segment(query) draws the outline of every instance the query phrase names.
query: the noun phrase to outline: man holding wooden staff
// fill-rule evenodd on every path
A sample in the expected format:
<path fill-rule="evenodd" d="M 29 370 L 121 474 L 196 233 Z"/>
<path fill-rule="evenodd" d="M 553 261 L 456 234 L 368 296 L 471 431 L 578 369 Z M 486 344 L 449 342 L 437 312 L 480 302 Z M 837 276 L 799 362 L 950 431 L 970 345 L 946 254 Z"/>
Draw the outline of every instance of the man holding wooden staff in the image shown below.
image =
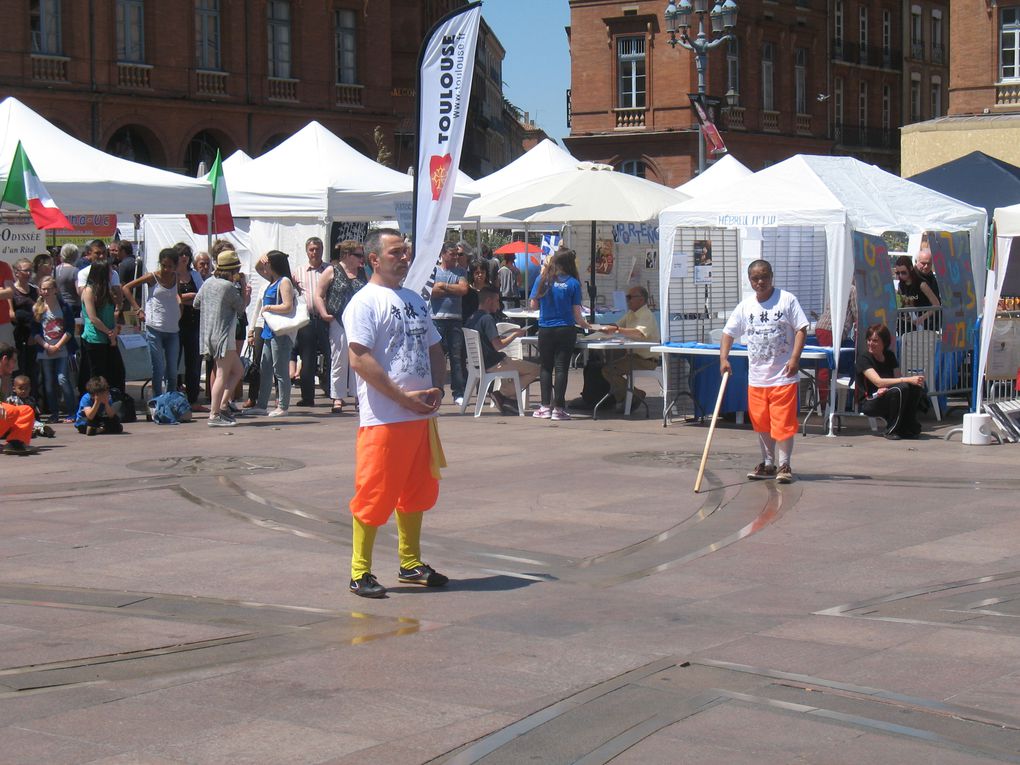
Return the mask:
<path fill-rule="evenodd" d="M 794 439 L 797 431 L 798 381 L 799 362 L 806 340 L 808 321 L 795 295 L 773 286 L 773 272 L 770 262 L 755 259 L 748 268 L 748 276 L 754 295 L 744 299 L 734 310 L 724 327 L 720 345 L 720 368 L 722 373 L 732 372 L 728 357 L 735 339 L 746 336 L 749 363 L 748 384 L 748 409 L 753 428 L 759 437 L 762 460 L 747 476 L 753 480 L 774 479 L 779 483 L 792 483 L 791 461 Z"/>

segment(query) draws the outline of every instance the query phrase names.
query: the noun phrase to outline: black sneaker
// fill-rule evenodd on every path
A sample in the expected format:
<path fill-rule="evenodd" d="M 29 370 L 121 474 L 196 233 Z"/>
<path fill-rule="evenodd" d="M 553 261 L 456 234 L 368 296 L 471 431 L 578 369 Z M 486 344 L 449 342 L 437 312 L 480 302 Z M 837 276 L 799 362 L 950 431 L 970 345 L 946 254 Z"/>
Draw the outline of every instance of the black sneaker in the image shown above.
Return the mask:
<path fill-rule="evenodd" d="M 37 449 L 26 444 L 18 440 L 9 440 L 1 451 L 4 455 L 23 456 L 32 455 L 38 453 Z"/>
<path fill-rule="evenodd" d="M 53 428 L 48 425 L 43 425 L 41 436 L 48 438 L 55 438 L 56 434 Z"/>
<path fill-rule="evenodd" d="M 365 573 L 357 580 L 351 579 L 349 587 L 350 591 L 356 595 L 368 598 L 383 598 L 386 594 L 386 588 L 379 584 L 375 576 L 370 573 Z"/>
<path fill-rule="evenodd" d="M 401 567 L 398 570 L 398 581 L 405 583 L 420 584 L 429 587 L 441 587 L 446 585 L 449 581 L 448 577 L 437 572 L 427 564 L 424 563 L 409 569 Z"/>

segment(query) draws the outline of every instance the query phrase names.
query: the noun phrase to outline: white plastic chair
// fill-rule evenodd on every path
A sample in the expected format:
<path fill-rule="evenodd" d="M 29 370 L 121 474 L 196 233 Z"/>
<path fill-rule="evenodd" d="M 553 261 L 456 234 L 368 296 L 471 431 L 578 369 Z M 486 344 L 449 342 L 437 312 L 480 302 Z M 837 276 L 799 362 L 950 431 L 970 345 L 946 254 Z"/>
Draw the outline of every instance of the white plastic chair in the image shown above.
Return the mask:
<path fill-rule="evenodd" d="M 469 406 L 472 396 L 477 396 L 474 417 L 480 417 L 490 390 L 494 381 L 502 379 L 512 379 L 516 393 L 519 416 L 523 417 L 526 407 L 518 372 L 514 370 L 510 370 L 490 373 L 485 370 L 482 353 L 481 338 L 477 330 L 463 328 L 466 349 L 468 374 L 463 401 L 459 412 L 463 414 Z"/>
<path fill-rule="evenodd" d="M 835 417 L 840 418 L 846 416 L 862 417 L 867 416 L 860 412 L 856 399 L 856 388 L 855 377 L 851 375 L 845 375 L 835 377 L 837 399 Z M 878 417 L 867 417 L 871 432 L 878 432 Z M 851 395 L 853 406 L 851 412 L 845 409 L 847 394 Z"/>
<path fill-rule="evenodd" d="M 930 391 L 935 382 L 935 360 L 940 334 L 932 330 L 919 330 L 904 333 L 900 339 L 900 352 L 899 365 L 902 374 L 907 375 L 915 374 L 914 370 L 919 370 L 924 376 Z M 937 395 L 930 395 L 929 399 L 936 417 L 937 421 L 941 422 L 941 411 Z"/>

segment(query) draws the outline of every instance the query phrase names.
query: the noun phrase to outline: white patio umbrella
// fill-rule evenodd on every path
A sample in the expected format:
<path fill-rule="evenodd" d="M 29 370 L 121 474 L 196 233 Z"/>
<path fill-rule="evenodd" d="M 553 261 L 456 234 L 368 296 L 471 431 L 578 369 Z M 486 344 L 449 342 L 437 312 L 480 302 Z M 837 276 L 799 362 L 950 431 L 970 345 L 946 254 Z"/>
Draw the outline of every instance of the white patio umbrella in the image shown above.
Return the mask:
<path fill-rule="evenodd" d="M 595 313 L 596 288 L 595 283 L 595 254 L 596 225 L 598 221 L 621 222 L 641 222 L 656 219 L 661 209 L 690 199 L 688 195 L 657 183 L 613 170 L 612 166 L 582 161 L 575 169 L 559 172 L 527 182 L 502 192 L 483 195 L 469 204 L 466 217 L 480 216 L 484 219 L 499 217 L 529 223 L 566 223 L 591 222 L 591 274 L 589 289 L 592 317 Z"/>

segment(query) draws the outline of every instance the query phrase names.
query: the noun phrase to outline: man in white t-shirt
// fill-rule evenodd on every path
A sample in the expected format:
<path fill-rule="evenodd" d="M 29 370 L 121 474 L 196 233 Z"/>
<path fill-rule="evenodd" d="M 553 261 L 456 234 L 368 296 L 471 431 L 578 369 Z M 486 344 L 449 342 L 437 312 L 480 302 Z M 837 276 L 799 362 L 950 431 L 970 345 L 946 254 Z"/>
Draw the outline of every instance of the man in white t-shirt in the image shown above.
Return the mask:
<path fill-rule="evenodd" d="M 755 294 L 745 299 L 736 307 L 725 325 L 720 345 L 720 368 L 723 373 L 732 371 L 728 358 L 735 339 L 746 336 L 749 363 L 748 386 L 748 408 L 752 424 L 759 437 L 762 462 L 746 475 L 753 480 L 775 478 L 778 483 L 792 483 L 791 457 L 797 428 L 797 398 L 799 362 L 806 340 L 808 320 L 795 296 L 773 286 L 773 271 L 769 262 L 757 259 L 748 267 L 748 277 Z"/>
<path fill-rule="evenodd" d="M 371 572 L 372 552 L 377 531 L 396 510 L 400 561 L 398 581 L 432 587 L 444 586 L 449 580 L 421 560 L 420 537 L 423 512 L 433 507 L 438 497 L 439 468 L 445 465 L 435 420 L 442 399 L 445 373 L 445 355 L 427 303 L 416 293 L 401 286 L 411 262 L 408 246 L 398 230 L 381 229 L 370 234 L 364 248 L 373 271 L 370 282 L 352 297 L 342 316 L 348 340 L 351 368 L 356 372 L 360 422 L 356 444 L 355 494 L 350 503 L 353 520 L 353 543 L 350 589 L 356 596 L 382 598 L 387 592 Z"/>
<path fill-rule="evenodd" d="M 84 261 L 79 261 L 81 266 L 78 271 L 76 279 L 76 285 L 79 297 L 86 286 L 92 263 L 108 261 L 108 250 L 104 242 L 98 239 L 90 242 L 83 256 Z M 110 279 L 111 287 L 116 287 L 115 293 L 119 303 L 119 288 L 121 284 L 118 272 L 116 267 L 110 267 Z"/>

